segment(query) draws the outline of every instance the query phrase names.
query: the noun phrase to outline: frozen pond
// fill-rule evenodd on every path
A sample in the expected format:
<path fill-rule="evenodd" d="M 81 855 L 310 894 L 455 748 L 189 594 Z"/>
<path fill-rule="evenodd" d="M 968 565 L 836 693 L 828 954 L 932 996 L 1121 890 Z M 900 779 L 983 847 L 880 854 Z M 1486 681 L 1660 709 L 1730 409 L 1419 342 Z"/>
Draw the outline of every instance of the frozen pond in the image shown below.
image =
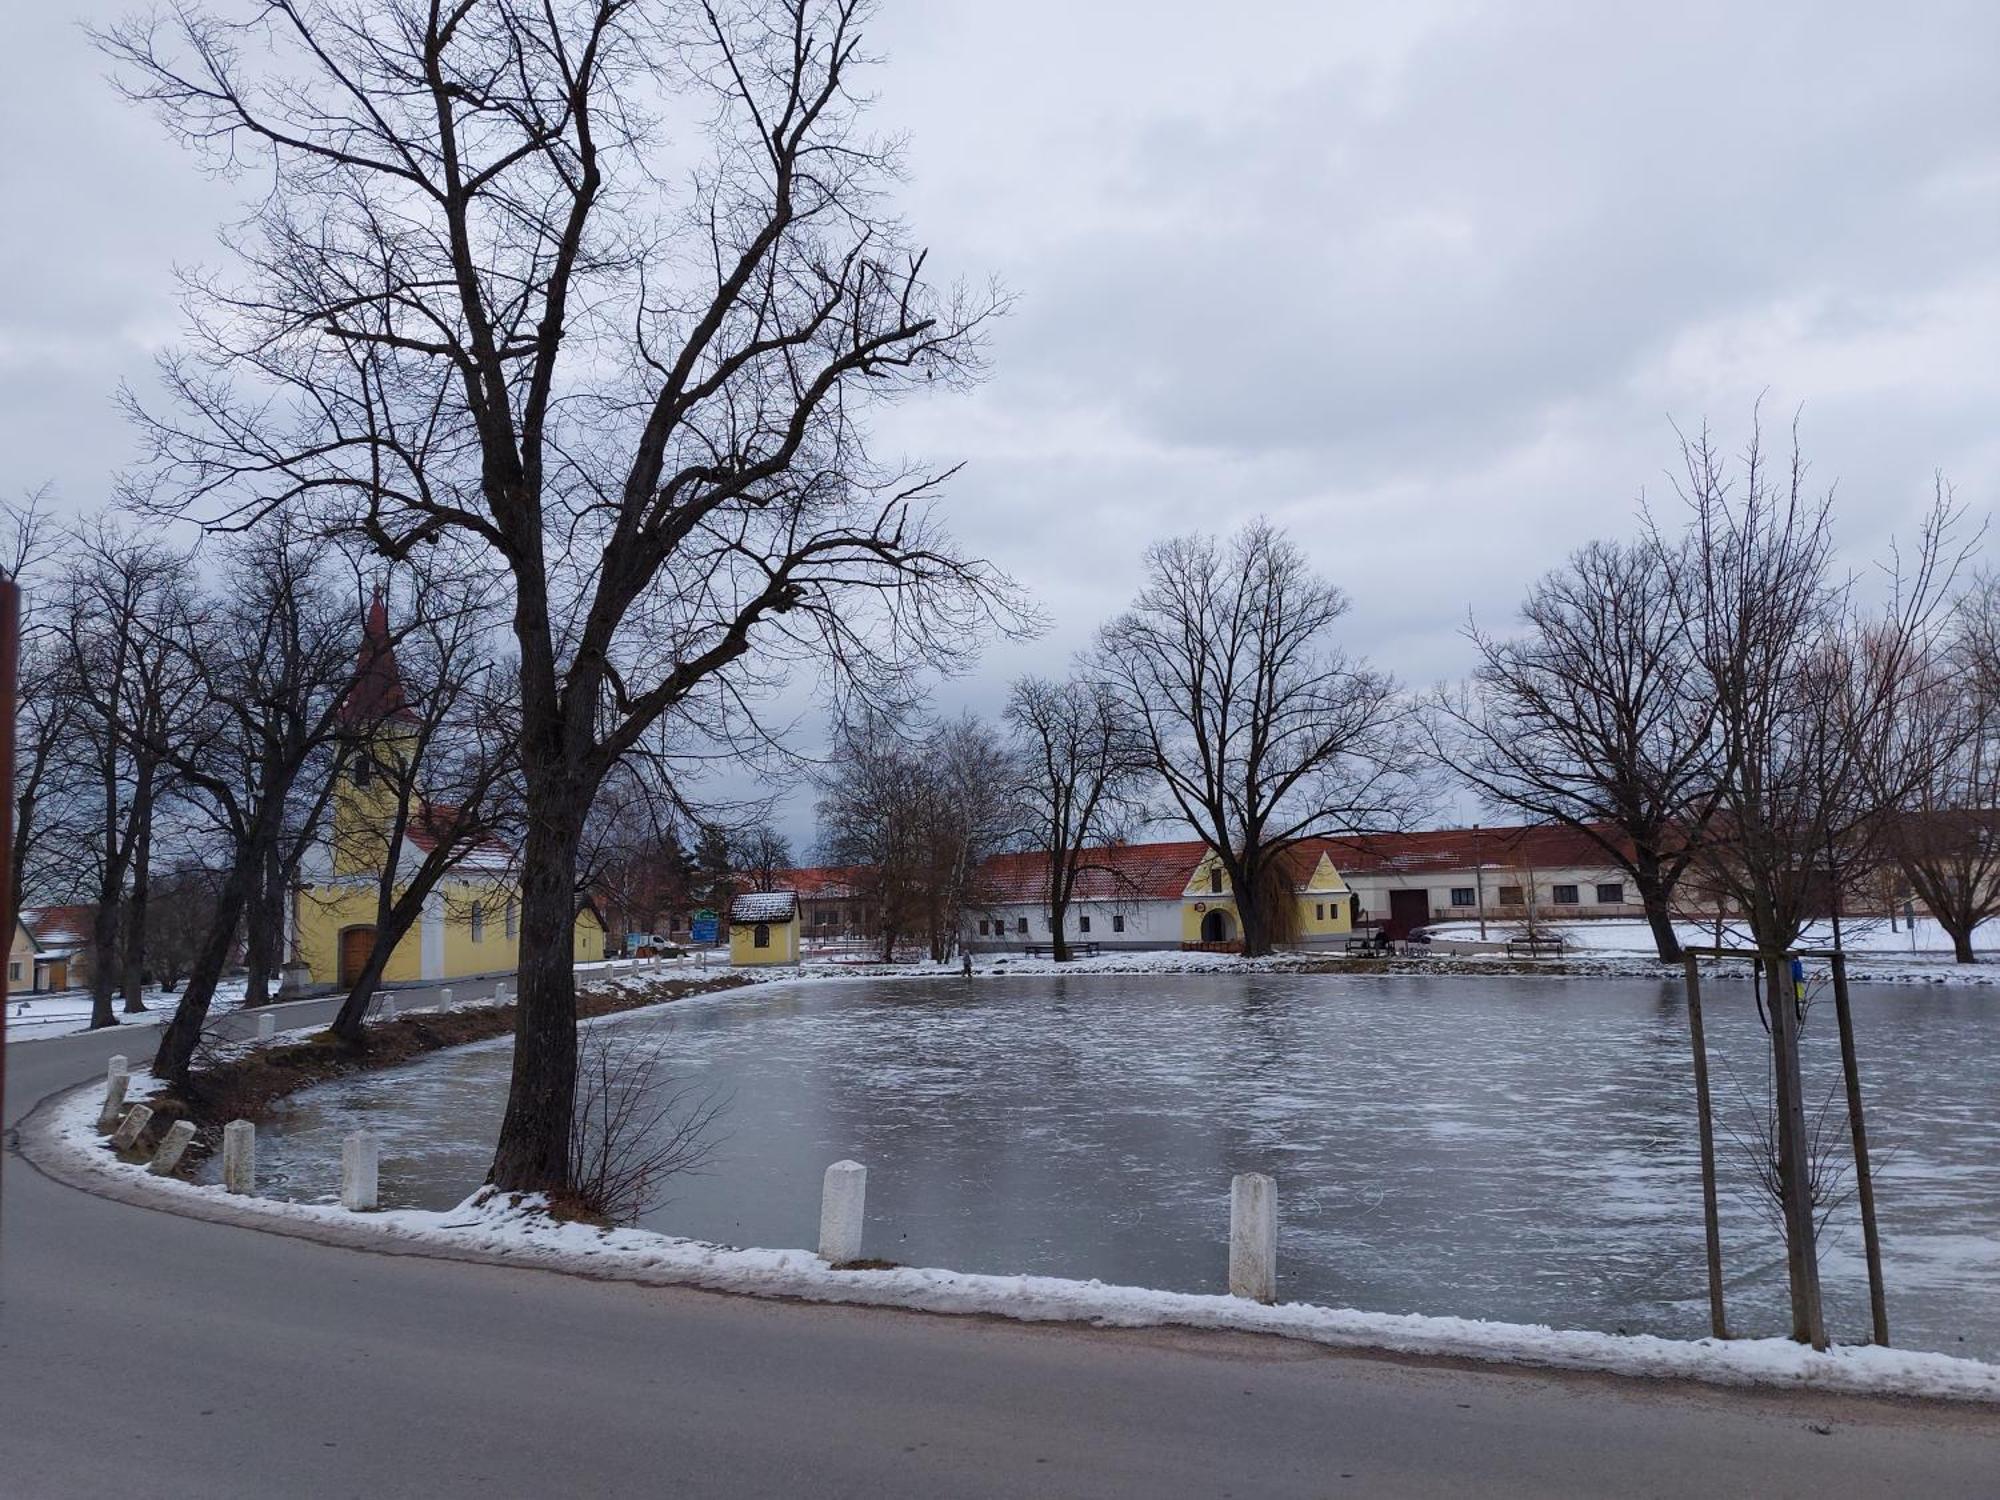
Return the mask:
<path fill-rule="evenodd" d="M 704 1175 L 679 1178 L 649 1228 L 736 1245 L 812 1246 L 823 1167 L 846 1156 L 870 1167 L 866 1253 L 908 1264 L 994 1272 L 1039 1272 L 1195 1291 L 1223 1290 L 1229 1176 L 1258 1169 L 1280 1181 L 1281 1294 L 1289 1300 L 1695 1337 L 1708 1331 L 1698 1166 L 1684 1006 L 1678 985 L 1647 981 L 1251 974 L 839 982 L 760 987 L 616 1022 L 628 1035 L 667 1029 L 682 1077 L 728 1096 L 720 1148 Z M 1856 1021 L 1878 1173 L 1892 1335 L 1905 1346 L 2000 1358 L 2000 1001 L 1975 989 L 1856 988 Z M 450 1207 L 483 1178 L 504 1098 L 509 1044 L 493 1043 L 299 1094 L 260 1144 L 261 1191 L 311 1199 L 335 1192 L 339 1136 L 363 1124 L 382 1132 L 385 1205 Z M 1783 1332 L 1782 1252 L 1736 1141 L 1761 1125 L 1765 1042 L 1744 986 L 1711 981 L 1707 993 L 1718 1102 L 1731 1325 L 1738 1332 Z M 1822 1244 L 1830 1329 L 1845 1342 L 1866 1339 L 1865 1276 L 1853 1206 L 1839 1208 Z M 1809 1104 L 1840 1088 L 1830 998 L 1814 1008 L 1806 1029 Z"/>

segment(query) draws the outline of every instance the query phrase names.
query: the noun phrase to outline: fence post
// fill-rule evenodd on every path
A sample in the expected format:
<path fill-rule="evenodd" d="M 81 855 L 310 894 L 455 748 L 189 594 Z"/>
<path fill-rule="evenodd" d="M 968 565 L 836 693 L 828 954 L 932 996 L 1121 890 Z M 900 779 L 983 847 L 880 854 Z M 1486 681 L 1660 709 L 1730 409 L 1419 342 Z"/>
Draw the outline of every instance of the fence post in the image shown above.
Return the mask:
<path fill-rule="evenodd" d="M 1231 1218 L 1229 1260 L 1229 1294 L 1267 1304 L 1276 1301 L 1276 1182 L 1271 1176 L 1257 1172 L 1233 1176 L 1231 1191 Z"/>
<path fill-rule="evenodd" d="M 110 1132 L 116 1127 L 129 1084 L 129 1077 L 126 1057 L 114 1056 L 108 1061 L 105 1098 L 97 1123 L 99 1134 Z"/>
<path fill-rule="evenodd" d="M 254 1190 L 255 1168 L 255 1127 L 251 1121 L 239 1119 L 228 1123 L 223 1130 L 223 1182 L 226 1192 L 233 1194 L 251 1194 Z"/>
<path fill-rule="evenodd" d="M 343 1207 L 351 1211 L 367 1211 L 377 1208 L 379 1169 L 379 1139 L 374 1132 L 363 1130 L 344 1137 L 342 1147 L 341 1202 Z"/>
<path fill-rule="evenodd" d="M 114 1149 L 122 1152 L 132 1148 L 149 1123 L 153 1113 L 150 1106 L 140 1103 L 132 1106 L 125 1114 L 112 1137 L 111 1144 Z"/>
<path fill-rule="evenodd" d="M 819 1256 L 832 1265 L 846 1264 L 861 1259 L 865 1205 L 866 1167 L 851 1160 L 842 1160 L 829 1166 L 824 1174 L 819 1239 Z"/>
<path fill-rule="evenodd" d="M 271 1040 L 275 1035 L 275 1016 L 266 1012 L 258 1015 L 256 1023 L 256 1035 L 258 1040 L 263 1041 Z"/>
<path fill-rule="evenodd" d="M 148 1170 L 152 1175 L 161 1176 L 170 1175 L 176 1168 L 187 1146 L 191 1141 L 195 1132 L 193 1121 L 183 1119 L 175 1122 L 169 1129 L 148 1166 Z"/>
<path fill-rule="evenodd" d="M 1837 950 L 1831 957 L 1837 1020 L 1856 1169 L 1856 1181 L 1869 1283 L 1872 1333 L 1875 1344 L 1886 1346 L 1890 1343 L 1885 1290 L 1870 1160 L 1853 1028 L 1845 955 Z"/>
<path fill-rule="evenodd" d="M 1711 1328 L 1713 1338 L 1727 1339 L 1711 1093 L 1708 1073 L 1698 954 L 1684 954 L 1685 981 L 1696 1092 Z"/>

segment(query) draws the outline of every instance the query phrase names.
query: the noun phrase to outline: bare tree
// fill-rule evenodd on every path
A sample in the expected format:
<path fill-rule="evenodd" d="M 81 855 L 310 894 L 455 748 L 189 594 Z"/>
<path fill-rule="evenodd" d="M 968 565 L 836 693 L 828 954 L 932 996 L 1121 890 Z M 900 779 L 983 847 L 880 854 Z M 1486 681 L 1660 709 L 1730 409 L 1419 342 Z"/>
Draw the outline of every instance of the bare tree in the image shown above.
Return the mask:
<path fill-rule="evenodd" d="M 1051 927 L 1053 957 L 1067 962 L 1066 917 L 1080 877 L 1096 867 L 1088 852 L 1112 842 L 1120 832 L 1140 770 L 1138 750 L 1122 723 L 1115 696 L 1107 686 L 1080 673 L 1058 682 L 1029 675 L 1014 681 L 1005 714 L 1018 743 L 1019 794 L 1026 806 L 1024 845 L 1046 856 L 1046 898 Z"/>
<path fill-rule="evenodd" d="M 1174 809 L 1215 849 L 1235 895 L 1245 955 L 1266 954 L 1272 942 L 1272 872 L 1303 839 L 1397 827 L 1411 810 L 1415 789 L 1404 733 L 1406 713 L 1391 679 L 1349 656 L 1332 638 L 1349 602 L 1338 588 L 1313 574 L 1302 552 L 1278 529 L 1262 519 L 1243 528 L 1226 547 L 1211 537 L 1184 537 L 1154 545 L 1146 555 L 1147 580 L 1132 608 L 1102 629 L 1093 668 L 1109 685 Z"/>
<path fill-rule="evenodd" d="M 1702 878 L 1734 904 L 1760 956 L 1768 1008 L 1794 1338 L 1823 1343 L 1806 1118 L 1797 1044 L 1802 1014 L 1782 955 L 1796 947 L 1809 922 L 1829 908 L 1847 859 L 1920 784 L 1938 749 L 1909 734 L 1911 702 L 1931 673 L 1946 593 L 1958 562 L 1947 541 L 1957 514 L 1941 484 L 1913 559 L 1892 561 L 1883 581 L 1884 604 L 1868 609 L 1853 582 L 1834 572 L 1831 495 L 1809 493 L 1795 434 L 1789 465 L 1772 466 L 1756 433 L 1734 469 L 1719 454 L 1705 431 L 1682 444 L 1688 535 L 1658 540 L 1672 562 L 1676 616 L 1694 643 L 1700 690 L 1712 701 L 1718 765 L 1716 838 L 1702 854 Z"/>
<path fill-rule="evenodd" d="M 192 609 L 189 557 L 99 520 L 76 530 L 57 602 L 63 671 L 50 686 L 71 698 L 75 748 L 89 787 L 94 814 L 84 845 L 94 872 L 91 979 L 93 1028 L 115 1024 L 111 998 L 123 975 L 127 1012 L 141 1011 L 144 924 L 153 823 L 173 741 L 184 747 L 194 725 L 188 710 L 196 688 L 193 667 L 176 643 Z"/>
<path fill-rule="evenodd" d="M 608 927 L 608 939 L 619 945 L 633 932 L 657 933 L 664 930 L 663 916 L 688 905 L 693 891 L 694 862 L 682 845 L 682 831 L 693 821 L 670 788 L 660 785 L 653 762 L 642 760 L 624 763 L 607 778 L 587 823 L 578 866 L 579 892 L 594 900 Z"/>
<path fill-rule="evenodd" d="M 699 1171 L 720 1142 L 715 1130 L 728 1103 L 708 1088 L 677 1078 L 672 1072 L 671 1034 L 632 1035 L 600 1024 L 582 1031 L 575 1123 L 569 1139 L 569 1203 L 585 1215 L 615 1223 L 630 1222 L 663 1203 L 663 1187 L 674 1175 Z"/>
<path fill-rule="evenodd" d="M 178 774 L 189 799 L 205 819 L 219 852 L 213 919 L 201 939 L 174 1015 L 163 1031 L 153 1064 L 154 1075 L 184 1087 L 218 982 L 231 954 L 254 887 L 274 860 L 281 870 L 294 870 L 305 847 L 315 838 L 335 786 L 341 705 L 354 675 L 351 596 L 335 582 L 322 546 L 281 522 L 267 523 L 233 545 L 229 559 L 230 592 L 207 603 L 174 638 L 176 647 L 197 676 L 202 734 L 190 744 L 171 737 L 154 746 Z"/>
<path fill-rule="evenodd" d="M 50 491 L 44 487 L 0 508 L 0 571 L 23 587 L 16 690 L 14 796 L 11 844 L 11 884 L 6 893 L 8 933 L 14 933 L 27 898 L 68 894 L 82 834 L 90 824 L 79 818 L 77 765 L 73 753 L 79 704 L 64 682 L 67 665 L 58 612 L 36 607 L 37 586 L 61 542 L 49 519 Z"/>
<path fill-rule="evenodd" d="M 1442 766 L 1474 787 L 1489 806 L 1581 832 L 1634 882 L 1662 961 L 1679 961 L 1671 898 L 1712 812 L 1719 773 L 1710 699 L 1699 691 L 1692 649 L 1671 599 L 1673 563 L 1656 545 L 1592 542 L 1535 584 L 1521 608 L 1522 633 L 1501 637 L 1467 626 L 1479 662 L 1465 689 L 1438 691 L 1422 719 L 1433 754 Z"/>
<path fill-rule="evenodd" d="M 986 859 L 1014 840 L 1017 819 L 1010 795 L 1020 779 L 1010 748 L 985 722 L 968 713 L 934 728 L 917 747 L 912 767 L 916 834 L 919 844 L 919 879 L 916 891 L 932 961 L 943 962 L 957 950 L 967 909 L 976 902 L 979 873 Z"/>
<path fill-rule="evenodd" d="M 918 667 L 953 665 L 1010 606 L 1008 581 L 953 552 L 929 513 L 942 474 L 884 468 L 866 450 L 868 410 L 902 393 L 972 379 L 996 296 L 936 292 L 885 195 L 899 168 L 895 148 L 863 129 L 861 0 L 733 0 L 664 10 L 611 0 L 548 8 L 506 4 L 412 10 L 391 0 L 298 0 L 238 14 L 192 3 L 100 33 L 131 94 L 220 166 L 254 161 L 270 182 L 255 220 L 231 241 L 240 283 L 197 286 L 194 352 L 166 362 L 170 408 L 145 415 L 164 495 L 212 524 L 238 524 L 272 507 L 304 507 L 397 558 L 449 531 L 478 538 L 513 575 L 526 824 L 518 1043 L 491 1179 L 504 1190 L 560 1190 L 567 1180 L 577 1052 L 570 933 L 582 828 L 603 778 L 664 716 L 696 728 L 745 714 L 793 661 L 884 694 Z M 654 167 L 668 102 L 691 99 L 708 117 L 675 142 L 705 141 L 707 160 L 672 183 Z"/>
<path fill-rule="evenodd" d="M 789 840 L 768 823 L 760 823 L 745 831 L 736 841 L 736 866 L 749 880 L 754 891 L 767 892 L 775 889 L 779 876 L 794 865 Z"/>
<path fill-rule="evenodd" d="M 823 862 L 853 867 L 855 896 L 873 910 L 877 924 L 876 936 L 884 963 L 893 959 L 899 942 L 922 924 L 925 906 L 922 889 L 926 875 L 919 770 L 916 751 L 900 725 L 886 714 L 867 712 L 840 727 L 831 761 L 822 779 L 817 809 L 820 853 Z"/>
<path fill-rule="evenodd" d="M 1958 963 L 1975 962 L 1973 937 L 1980 924 L 2000 914 L 2000 580 L 1982 578 L 1958 605 L 1950 649 L 1941 653 L 1905 701 L 1909 722 L 1890 741 L 1889 776 L 1872 767 L 1882 798 L 1893 809 L 1883 821 L 1882 842 L 1889 858 L 1950 938 Z M 1928 747 L 1906 783 L 1900 805 L 1894 800 L 1901 747 L 1911 743 Z"/>
<path fill-rule="evenodd" d="M 153 880 L 151 894 L 145 908 L 145 951 L 152 976 L 166 993 L 173 993 L 187 976 L 197 956 L 202 939 L 215 925 L 219 879 L 215 870 L 192 856 L 166 863 Z"/>

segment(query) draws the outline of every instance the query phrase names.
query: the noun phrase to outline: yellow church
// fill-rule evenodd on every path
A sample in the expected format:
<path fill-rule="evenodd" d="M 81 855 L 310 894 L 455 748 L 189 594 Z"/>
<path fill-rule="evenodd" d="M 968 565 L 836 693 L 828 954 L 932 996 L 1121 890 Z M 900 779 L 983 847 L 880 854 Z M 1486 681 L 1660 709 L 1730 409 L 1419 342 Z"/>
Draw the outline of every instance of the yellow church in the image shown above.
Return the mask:
<path fill-rule="evenodd" d="M 327 832 L 302 858 L 292 905 L 292 965 L 308 971 L 312 986 L 350 986 L 367 963 L 375 940 L 378 883 L 387 863 L 397 798 L 396 779 L 377 772 L 391 760 L 405 767 L 417 736 L 417 718 L 407 704 L 390 637 L 386 603 L 378 592 L 365 617 L 356 680 L 340 710 L 349 723 L 370 725 L 370 753 L 352 755 L 332 796 Z M 510 973 L 518 966 L 519 908 L 516 850 L 488 839 L 470 850 L 425 901 L 420 918 L 397 943 L 382 974 L 386 985 Z M 397 854 L 397 868 L 420 863 L 457 810 L 426 802 L 411 812 Z M 605 930 L 594 909 L 585 903 L 578 911 L 574 931 L 575 959 L 586 963 L 605 957 Z"/>

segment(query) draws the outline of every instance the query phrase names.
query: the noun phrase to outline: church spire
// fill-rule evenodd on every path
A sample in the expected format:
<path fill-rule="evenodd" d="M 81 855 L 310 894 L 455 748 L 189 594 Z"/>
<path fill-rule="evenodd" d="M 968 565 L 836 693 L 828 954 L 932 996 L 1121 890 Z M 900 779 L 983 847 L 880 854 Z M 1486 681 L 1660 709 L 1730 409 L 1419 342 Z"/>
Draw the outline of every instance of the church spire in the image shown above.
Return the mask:
<path fill-rule="evenodd" d="M 392 721 L 415 722 L 417 716 L 407 705 L 390 635 L 386 600 L 382 588 L 377 584 L 365 616 L 355 679 L 341 703 L 340 716 L 346 723 L 368 725 Z"/>

